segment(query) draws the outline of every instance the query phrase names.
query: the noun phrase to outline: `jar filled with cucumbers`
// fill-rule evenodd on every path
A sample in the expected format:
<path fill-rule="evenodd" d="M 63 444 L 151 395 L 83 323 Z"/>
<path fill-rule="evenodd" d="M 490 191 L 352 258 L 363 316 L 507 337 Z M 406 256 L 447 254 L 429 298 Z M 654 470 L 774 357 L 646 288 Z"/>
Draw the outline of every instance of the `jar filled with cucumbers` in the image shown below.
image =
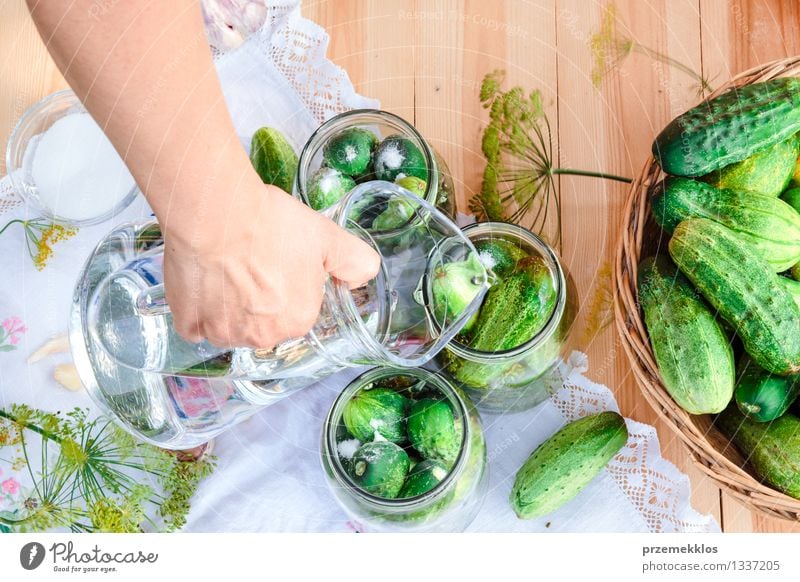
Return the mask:
<path fill-rule="evenodd" d="M 413 126 L 398 116 L 385 111 L 364 109 L 345 112 L 326 121 L 309 138 L 300 155 L 294 185 L 294 195 L 315 210 L 322 211 L 333 205 L 358 184 L 375 180 L 395 183 L 433 204 L 451 218 L 455 217 L 456 209 L 452 176 L 445 162 Z M 410 218 L 406 208 L 388 207 L 375 216 L 369 228 L 388 230 L 404 226 Z"/>
<path fill-rule="evenodd" d="M 451 532 L 464 530 L 476 516 L 488 486 L 486 471 L 486 447 L 478 415 L 467 396 L 440 375 L 420 368 L 413 369 L 373 368 L 352 381 L 334 402 L 324 425 L 322 439 L 322 463 L 333 493 L 346 512 L 373 531 Z"/>
<path fill-rule="evenodd" d="M 569 275 L 563 268 L 553 249 L 528 230 L 513 224 L 486 222 L 471 225 L 463 229 L 464 234 L 472 241 L 484 266 L 494 274 L 494 281 L 479 310 L 438 357 L 440 364 L 455 384 L 467 392 L 481 410 L 499 413 L 526 410 L 544 401 L 548 396 L 558 361 L 563 353 L 574 318 L 576 294 Z"/>

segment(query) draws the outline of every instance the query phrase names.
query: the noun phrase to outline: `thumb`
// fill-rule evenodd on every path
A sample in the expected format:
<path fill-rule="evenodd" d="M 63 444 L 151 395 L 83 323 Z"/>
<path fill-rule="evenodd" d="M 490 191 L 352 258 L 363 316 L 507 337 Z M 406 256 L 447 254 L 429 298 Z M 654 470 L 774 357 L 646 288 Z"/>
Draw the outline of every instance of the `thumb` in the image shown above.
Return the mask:
<path fill-rule="evenodd" d="M 347 283 L 352 288 L 359 287 L 374 277 L 378 272 L 380 264 L 380 256 L 371 246 L 333 223 L 332 222 L 324 262 L 324 268 L 331 276 L 340 281 Z"/>

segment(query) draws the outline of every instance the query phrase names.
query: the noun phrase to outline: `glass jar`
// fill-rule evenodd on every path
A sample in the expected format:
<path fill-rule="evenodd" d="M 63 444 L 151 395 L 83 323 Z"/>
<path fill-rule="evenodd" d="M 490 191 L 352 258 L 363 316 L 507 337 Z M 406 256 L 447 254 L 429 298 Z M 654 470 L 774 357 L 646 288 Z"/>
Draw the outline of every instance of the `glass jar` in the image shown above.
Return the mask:
<path fill-rule="evenodd" d="M 438 353 L 476 311 L 489 282 L 473 246 L 454 223 L 428 203 L 394 184 L 374 181 L 359 186 L 326 213 L 337 223 L 371 245 L 381 257 L 380 269 L 375 278 L 356 290 L 330 278 L 326 283 L 320 316 L 311 331 L 303 337 L 289 339 L 268 350 L 246 348 L 220 349 L 205 341 L 198 343 L 185 342 L 174 329 L 163 286 L 163 237 L 157 223 L 119 226 L 101 242 L 88 260 L 75 291 L 70 322 L 70 338 L 74 361 L 89 394 L 135 436 L 163 448 L 184 449 L 199 445 L 261 408 L 346 367 L 364 365 L 421 366 Z M 457 312 L 448 308 L 437 289 L 451 282 L 451 263 L 460 266 L 467 260 L 480 266 L 458 288 L 468 285 L 476 294 Z M 386 231 L 366 228 L 358 221 L 389 205 L 409 207 L 411 213 L 404 226 Z"/>
<path fill-rule="evenodd" d="M 135 200 L 139 190 L 130 174 L 109 143 L 104 147 L 98 141 L 106 140 L 76 95 L 70 90 L 62 90 L 48 96 L 31 106 L 19 120 L 9 138 L 6 151 L 6 168 L 14 191 L 34 210 L 56 222 L 73 226 L 86 226 L 101 223 L 120 213 Z M 34 163 L 44 136 L 55 124 L 77 120 L 80 115 L 86 116 L 86 123 L 77 127 L 73 126 L 63 130 L 70 140 L 56 158 L 46 160 L 54 177 L 60 181 L 56 191 L 50 192 L 57 187 L 52 185 L 44 193 L 34 177 Z M 75 163 L 76 160 L 88 166 L 97 165 L 105 166 L 115 161 L 120 173 L 107 175 L 87 176 L 86 180 L 103 180 L 101 185 L 106 193 L 105 200 L 96 200 L 86 192 L 70 191 L 67 198 L 61 195 L 62 184 L 69 183 L 70 168 L 63 165 Z M 116 199 L 110 195 L 114 192 L 119 193 Z M 72 142 L 88 140 L 80 145 Z"/>
<path fill-rule="evenodd" d="M 334 137 L 341 136 L 344 131 L 356 128 L 366 130 L 372 137 L 372 147 L 380 150 L 380 142 L 388 137 L 401 136 L 409 141 L 421 154 L 422 160 L 419 168 L 427 178 L 422 185 L 419 181 L 410 189 L 435 206 L 452 219 L 455 219 L 457 209 L 452 176 L 444 160 L 413 126 L 400 117 L 386 111 L 379 110 L 361 109 L 341 113 L 324 122 L 309 138 L 301 152 L 294 184 L 294 195 L 316 210 L 324 210 L 326 206 L 309 196 L 310 186 L 313 182 L 313 176 L 327 165 L 323 153 Z M 386 176 L 376 175 L 372 160 L 373 149 L 367 169 L 357 176 L 345 176 L 344 191 L 355 183 L 362 183 L 373 179 L 386 180 Z M 392 176 L 390 181 L 397 179 Z M 400 184 L 409 187 L 407 183 Z"/>
<path fill-rule="evenodd" d="M 411 369 L 373 368 L 352 381 L 332 405 L 324 425 L 322 436 L 322 463 L 330 486 L 339 503 L 349 515 L 373 531 L 461 532 L 471 523 L 479 511 L 488 487 L 486 464 L 486 447 L 479 417 L 469 398 L 439 374 L 420 368 Z M 367 491 L 356 482 L 354 476 L 358 470 L 353 460 L 358 458 L 358 453 L 343 446 L 353 442 L 343 419 L 343 413 L 348 403 L 361 391 L 388 386 L 411 399 L 432 398 L 449 404 L 460 441 L 457 453 L 450 469 L 433 488 L 413 496 L 392 498 L 386 498 Z M 415 451 L 407 441 L 401 444 L 413 455 Z M 376 434 L 376 440 L 385 440 Z"/>
<path fill-rule="evenodd" d="M 511 243 L 525 255 L 541 259 L 549 272 L 555 295 L 555 305 L 548 320 L 536 335 L 520 345 L 503 351 L 489 352 L 472 349 L 463 335 L 456 336 L 439 356 L 438 361 L 451 380 L 469 394 L 482 411 L 497 413 L 521 411 L 537 405 L 549 396 L 549 388 L 556 378 L 556 367 L 566 348 L 566 344 L 576 313 L 574 284 L 563 268 L 554 250 L 533 233 L 517 225 L 497 222 L 474 223 L 462 229 L 464 233 L 476 246 L 485 241 L 504 241 Z M 486 258 L 479 254 L 486 265 Z"/>

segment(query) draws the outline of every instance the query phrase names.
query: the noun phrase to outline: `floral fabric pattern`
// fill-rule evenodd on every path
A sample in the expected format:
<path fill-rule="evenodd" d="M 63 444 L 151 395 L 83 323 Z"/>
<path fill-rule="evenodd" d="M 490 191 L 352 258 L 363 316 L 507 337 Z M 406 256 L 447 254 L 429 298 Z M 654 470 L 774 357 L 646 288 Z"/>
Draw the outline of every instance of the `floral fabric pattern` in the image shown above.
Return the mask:
<path fill-rule="evenodd" d="M 19 317 L 15 316 L 7 318 L 0 323 L 0 352 L 4 352 L 16 350 L 19 343 L 23 335 L 27 332 L 27 328 Z"/>

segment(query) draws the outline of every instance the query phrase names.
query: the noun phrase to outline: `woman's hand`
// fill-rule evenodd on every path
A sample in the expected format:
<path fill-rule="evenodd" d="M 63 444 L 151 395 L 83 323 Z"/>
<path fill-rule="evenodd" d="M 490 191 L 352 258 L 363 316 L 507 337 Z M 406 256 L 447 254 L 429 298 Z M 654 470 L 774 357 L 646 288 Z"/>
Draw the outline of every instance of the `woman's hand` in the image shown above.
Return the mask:
<path fill-rule="evenodd" d="M 99 18 L 90 18 L 97 0 L 28 1 L 33 18 L 57 65 L 122 156 L 156 214 L 165 236 L 165 288 L 177 331 L 191 341 L 206 338 L 216 345 L 268 348 L 285 338 L 304 335 L 317 319 L 327 274 L 353 285 L 364 283 L 378 272 L 378 256 L 368 246 L 276 188 L 265 187 L 252 168 L 229 115 L 206 40 L 200 4 L 195 0 L 171 0 L 167 2 L 116 2 Z"/>
<path fill-rule="evenodd" d="M 226 203 L 227 208 L 214 213 L 212 220 L 202 220 L 195 224 L 182 218 L 174 221 L 162 221 L 166 243 L 164 271 L 167 300 L 172 310 L 176 332 L 188 340 L 197 341 L 205 338 L 218 347 L 245 346 L 269 349 L 286 338 L 302 336 L 312 328 L 319 314 L 324 283 L 328 275 L 355 287 L 370 280 L 378 272 L 378 255 L 370 246 L 276 187 L 255 184 L 236 195 L 236 203 Z"/>

